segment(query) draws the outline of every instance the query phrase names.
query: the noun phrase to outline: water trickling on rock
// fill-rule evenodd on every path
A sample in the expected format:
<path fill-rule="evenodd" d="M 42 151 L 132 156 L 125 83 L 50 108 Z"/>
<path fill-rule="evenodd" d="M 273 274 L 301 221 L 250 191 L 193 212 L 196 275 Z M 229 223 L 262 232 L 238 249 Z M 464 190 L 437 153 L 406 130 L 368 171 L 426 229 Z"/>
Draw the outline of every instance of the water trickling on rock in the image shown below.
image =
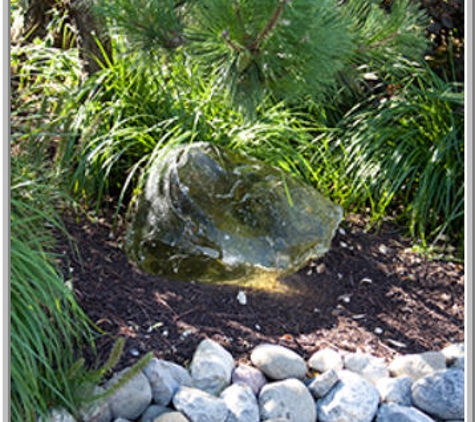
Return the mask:
<path fill-rule="evenodd" d="M 342 210 L 310 186 L 274 167 L 243 154 L 206 143 L 195 143 L 166 149 L 152 167 L 128 231 L 126 249 L 129 257 L 142 271 L 175 279 L 209 282 L 222 282 L 240 279 L 244 284 L 246 279 L 261 274 L 284 275 L 298 270 L 310 260 L 320 257 L 328 250 L 336 229 L 342 218 Z"/>

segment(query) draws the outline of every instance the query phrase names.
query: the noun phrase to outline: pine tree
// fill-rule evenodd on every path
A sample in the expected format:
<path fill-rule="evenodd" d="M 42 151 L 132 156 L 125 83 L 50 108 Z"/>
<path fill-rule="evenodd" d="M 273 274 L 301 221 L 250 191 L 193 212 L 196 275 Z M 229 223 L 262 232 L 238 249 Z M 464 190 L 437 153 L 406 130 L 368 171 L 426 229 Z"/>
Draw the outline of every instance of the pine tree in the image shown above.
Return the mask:
<path fill-rule="evenodd" d="M 200 63 L 205 75 L 213 77 L 217 86 L 224 89 L 234 103 L 254 106 L 268 95 L 275 100 L 296 101 L 308 96 L 321 101 L 331 96 L 344 80 L 356 80 L 361 76 L 358 70 L 361 65 L 384 63 L 386 67 L 400 58 L 421 59 L 427 41 L 424 32 L 426 25 L 425 17 L 410 0 L 393 0 L 388 10 L 381 7 L 380 0 L 343 0 L 338 3 L 334 0 L 104 0 L 99 8 L 125 35 L 131 49 L 147 52 L 153 57 L 167 55 L 180 51 Z"/>

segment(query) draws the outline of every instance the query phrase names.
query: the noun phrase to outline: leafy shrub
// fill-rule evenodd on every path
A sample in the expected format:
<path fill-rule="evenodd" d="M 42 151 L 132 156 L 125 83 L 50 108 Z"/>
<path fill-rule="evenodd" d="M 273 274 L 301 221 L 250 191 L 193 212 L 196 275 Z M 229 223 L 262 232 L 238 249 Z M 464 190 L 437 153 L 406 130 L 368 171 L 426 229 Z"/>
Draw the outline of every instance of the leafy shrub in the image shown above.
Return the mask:
<path fill-rule="evenodd" d="M 343 151 L 347 177 L 351 180 L 351 193 L 344 203 L 348 206 L 369 203 L 376 219 L 400 206 L 398 214 L 406 218 L 412 235 L 420 237 L 423 242 L 445 235 L 463 243 L 464 197 L 464 97 L 459 84 L 443 80 L 428 68 L 413 67 L 414 76 L 398 85 L 388 85 L 391 89 L 386 96 L 380 95 L 352 110 L 340 124 L 341 132 L 337 141 Z"/>
<path fill-rule="evenodd" d="M 75 100 L 70 95 L 78 87 L 81 82 L 80 64 L 77 51 L 73 50 L 62 51 L 56 48 L 48 47 L 46 42 L 39 41 L 24 46 L 16 45 L 11 47 L 12 91 L 11 103 L 12 141 L 13 149 L 28 150 L 32 154 L 30 158 L 46 153 L 46 158 L 53 153 L 56 144 L 60 138 L 67 135 L 58 119 L 65 110 L 65 104 Z"/>

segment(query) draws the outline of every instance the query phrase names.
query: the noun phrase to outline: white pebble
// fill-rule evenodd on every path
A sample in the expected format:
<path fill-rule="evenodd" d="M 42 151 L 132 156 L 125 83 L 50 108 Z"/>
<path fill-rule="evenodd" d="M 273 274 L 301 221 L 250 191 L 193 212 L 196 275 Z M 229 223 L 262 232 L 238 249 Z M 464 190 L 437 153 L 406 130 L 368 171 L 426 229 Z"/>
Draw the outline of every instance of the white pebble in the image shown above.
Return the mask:
<path fill-rule="evenodd" d="M 237 297 L 238 302 L 242 305 L 246 305 L 247 303 L 247 297 L 245 292 L 243 291 L 239 291 Z"/>

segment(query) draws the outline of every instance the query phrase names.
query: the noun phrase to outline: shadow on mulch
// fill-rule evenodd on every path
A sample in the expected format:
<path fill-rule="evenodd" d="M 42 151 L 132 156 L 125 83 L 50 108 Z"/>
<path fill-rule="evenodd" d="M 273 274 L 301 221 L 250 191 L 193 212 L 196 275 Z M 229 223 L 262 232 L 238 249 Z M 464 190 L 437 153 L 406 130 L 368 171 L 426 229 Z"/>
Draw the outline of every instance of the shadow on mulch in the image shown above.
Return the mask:
<path fill-rule="evenodd" d="M 89 350 L 84 351 L 89 365 L 104 362 L 116 338 L 123 336 L 127 339 L 124 353 L 115 370 L 132 364 L 147 352 L 152 351 L 156 357 L 187 365 L 202 338 L 211 338 L 219 342 L 239 361 L 248 362 L 250 351 L 258 344 L 268 342 L 289 347 L 305 358 L 322 347 L 331 347 L 344 352 L 364 352 L 390 360 L 397 355 L 441 349 L 450 342 L 462 342 L 464 338 L 464 269 L 462 264 L 428 259 L 410 250 L 410 243 L 389 226 L 378 233 L 366 233 L 356 218 L 347 218 L 334 238 L 331 249 L 320 259 L 283 281 L 292 292 L 283 294 L 234 286 L 211 285 L 169 280 L 139 272 L 128 260 L 120 245 L 123 232 L 111 236 L 110 220 L 100 219 L 96 222 L 65 214 L 65 223 L 75 249 L 63 238 L 59 239 L 58 250 L 63 256 L 62 264 L 68 279 L 72 279 L 79 303 L 94 323 L 105 332 L 97 337 L 97 357 Z M 245 290 L 248 304 L 242 306 L 237 299 L 238 290 Z"/>

